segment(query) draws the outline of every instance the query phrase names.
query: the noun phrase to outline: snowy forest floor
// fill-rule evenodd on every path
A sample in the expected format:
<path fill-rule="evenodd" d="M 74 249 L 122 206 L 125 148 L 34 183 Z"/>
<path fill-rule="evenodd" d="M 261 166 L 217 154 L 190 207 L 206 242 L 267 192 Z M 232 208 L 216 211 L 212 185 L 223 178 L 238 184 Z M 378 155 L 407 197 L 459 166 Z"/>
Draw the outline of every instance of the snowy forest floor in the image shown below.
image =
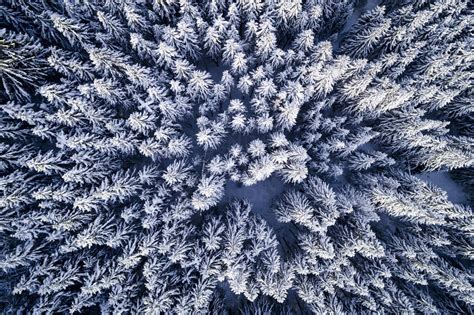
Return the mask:
<path fill-rule="evenodd" d="M 448 196 L 448 200 L 454 203 L 464 204 L 468 203 L 468 197 L 466 193 L 460 185 L 453 180 L 450 176 L 448 172 L 444 171 L 439 171 L 435 172 L 425 172 L 414 175 L 426 182 L 430 183 L 439 187 L 446 191 Z"/>

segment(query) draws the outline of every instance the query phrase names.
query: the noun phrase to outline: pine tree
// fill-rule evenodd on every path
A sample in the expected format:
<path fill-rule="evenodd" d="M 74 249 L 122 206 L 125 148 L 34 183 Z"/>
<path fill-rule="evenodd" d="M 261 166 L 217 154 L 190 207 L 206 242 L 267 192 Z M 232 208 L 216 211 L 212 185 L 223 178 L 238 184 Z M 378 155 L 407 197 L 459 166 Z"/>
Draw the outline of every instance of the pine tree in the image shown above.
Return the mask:
<path fill-rule="evenodd" d="M 388 30 L 390 26 L 390 20 L 384 17 L 384 7 L 378 7 L 364 14 L 350 32 L 346 35 L 346 39 L 342 42 L 341 47 L 342 50 L 351 56 L 356 58 L 367 57 L 373 52 L 373 50 L 380 41 L 382 37 Z"/>

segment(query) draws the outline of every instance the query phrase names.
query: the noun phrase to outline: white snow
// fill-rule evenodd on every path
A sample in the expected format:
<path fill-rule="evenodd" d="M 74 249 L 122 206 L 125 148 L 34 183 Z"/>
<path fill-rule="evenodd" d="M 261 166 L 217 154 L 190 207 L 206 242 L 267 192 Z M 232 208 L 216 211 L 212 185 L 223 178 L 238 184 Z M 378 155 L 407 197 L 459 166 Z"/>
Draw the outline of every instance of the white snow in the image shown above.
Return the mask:
<path fill-rule="evenodd" d="M 427 172 L 415 175 L 417 177 L 421 179 L 426 182 L 428 182 L 441 188 L 447 192 L 448 196 L 448 200 L 454 203 L 467 203 L 467 197 L 463 190 L 461 186 L 452 180 L 447 171 L 437 171 L 435 172 Z"/>
<path fill-rule="evenodd" d="M 225 192 L 224 197 L 221 201 L 222 205 L 235 199 L 246 199 L 251 203 L 253 212 L 263 217 L 273 228 L 280 227 L 282 224 L 278 222 L 272 208 L 272 204 L 277 201 L 285 190 L 285 185 L 279 177 L 275 174 L 267 179 L 251 186 L 247 186 L 239 185 L 232 181 L 228 181 L 225 187 Z"/>

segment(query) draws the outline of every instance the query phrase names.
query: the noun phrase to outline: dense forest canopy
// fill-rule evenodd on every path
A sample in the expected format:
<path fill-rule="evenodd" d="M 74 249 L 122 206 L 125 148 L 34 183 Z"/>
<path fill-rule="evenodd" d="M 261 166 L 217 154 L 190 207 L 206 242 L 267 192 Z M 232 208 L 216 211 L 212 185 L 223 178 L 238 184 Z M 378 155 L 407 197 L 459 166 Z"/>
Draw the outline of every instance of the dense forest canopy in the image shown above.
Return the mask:
<path fill-rule="evenodd" d="M 106 313 L 115 314 L 469 314 L 474 304 L 473 270 L 474 108 L 472 95 L 474 14 L 467 1 L 453 0 L 230 0 L 3 0 L 0 4 L 0 314 Z"/>

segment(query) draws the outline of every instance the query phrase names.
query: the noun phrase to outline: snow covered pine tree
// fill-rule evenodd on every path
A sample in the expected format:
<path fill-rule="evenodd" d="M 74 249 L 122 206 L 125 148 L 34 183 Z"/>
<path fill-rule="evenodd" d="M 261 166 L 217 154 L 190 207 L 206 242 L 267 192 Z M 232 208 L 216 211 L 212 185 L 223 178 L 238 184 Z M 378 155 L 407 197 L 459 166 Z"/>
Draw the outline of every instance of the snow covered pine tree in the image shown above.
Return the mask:
<path fill-rule="evenodd" d="M 93 0 L 2 0 L 0 10 L 0 314 L 470 314 L 474 305 L 473 267 L 474 133 L 474 104 L 471 90 L 473 51 L 472 25 L 473 13 L 466 0 Z"/>

